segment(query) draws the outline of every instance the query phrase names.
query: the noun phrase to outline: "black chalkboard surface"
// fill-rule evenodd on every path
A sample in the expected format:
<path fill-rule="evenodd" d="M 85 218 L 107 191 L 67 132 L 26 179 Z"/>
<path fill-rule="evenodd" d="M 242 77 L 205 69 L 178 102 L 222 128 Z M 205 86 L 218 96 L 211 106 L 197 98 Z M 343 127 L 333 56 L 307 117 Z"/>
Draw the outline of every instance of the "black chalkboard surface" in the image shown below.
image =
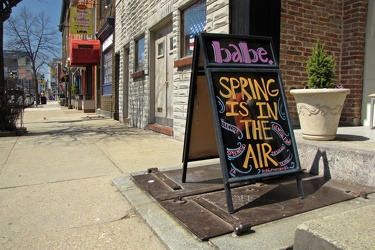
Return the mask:
<path fill-rule="evenodd" d="M 295 174 L 300 195 L 304 197 L 300 175 L 301 169 L 282 82 L 278 66 L 273 51 L 272 38 L 201 33 L 196 39 L 193 62 L 189 99 L 189 105 L 183 157 L 183 183 L 186 179 L 187 163 L 190 161 L 220 156 L 224 185 L 227 196 L 227 205 L 229 214 L 234 212 L 230 188 L 231 183 L 285 174 Z M 215 130 L 215 135 L 209 132 Z"/>

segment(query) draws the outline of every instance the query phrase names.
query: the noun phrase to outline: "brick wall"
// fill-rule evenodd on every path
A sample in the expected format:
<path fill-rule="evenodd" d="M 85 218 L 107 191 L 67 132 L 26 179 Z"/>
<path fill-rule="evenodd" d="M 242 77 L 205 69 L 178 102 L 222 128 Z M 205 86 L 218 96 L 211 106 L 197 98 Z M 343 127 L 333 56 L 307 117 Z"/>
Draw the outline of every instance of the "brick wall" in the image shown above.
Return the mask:
<path fill-rule="evenodd" d="M 347 125 L 353 125 L 353 119 L 360 116 L 364 59 L 365 29 L 367 9 L 367 0 L 320 0 L 316 1 L 306 0 L 291 0 L 282 2 L 281 25 L 280 66 L 287 96 L 292 120 L 294 124 L 299 124 L 294 99 L 289 93 L 290 88 L 302 88 L 306 85 L 307 81 L 306 65 L 307 59 L 311 54 L 311 49 L 319 38 L 321 40 L 329 54 L 333 55 L 336 61 L 335 82 L 343 84 L 345 88 L 350 88 L 351 92 L 347 97 L 344 107 L 340 123 Z"/>
<path fill-rule="evenodd" d="M 116 107 L 118 104 L 116 101 L 116 95 L 119 88 L 116 88 L 115 69 L 116 62 L 115 61 L 115 50 L 113 46 L 112 49 L 112 88 L 112 95 L 102 95 L 103 91 L 103 74 L 102 76 L 103 69 L 102 64 L 103 66 L 103 56 L 101 56 L 100 71 L 100 76 L 97 80 L 100 87 L 98 95 L 100 95 L 100 106 L 96 108 L 100 108 L 99 113 L 112 118 L 115 116 Z M 105 8 L 99 5 L 96 6 L 97 10 L 97 30 L 100 30 L 104 26 L 107 21 L 107 17 L 115 17 L 115 0 L 112 0 L 109 8 Z M 103 8 L 102 16 L 100 16 L 100 7 Z M 104 3 L 104 1 L 101 2 Z M 103 51 L 100 52 L 103 53 Z"/>
<path fill-rule="evenodd" d="M 366 23 L 368 4 L 368 0 L 359 0 L 353 1 L 345 0 L 343 8 L 343 18 L 342 51 L 341 70 L 340 75 L 342 84 L 350 88 L 351 92 L 346 101 L 346 105 L 344 107 L 341 122 L 351 124 L 354 118 L 359 118 L 361 114 L 362 97 L 364 74 L 364 63 L 365 41 Z"/>

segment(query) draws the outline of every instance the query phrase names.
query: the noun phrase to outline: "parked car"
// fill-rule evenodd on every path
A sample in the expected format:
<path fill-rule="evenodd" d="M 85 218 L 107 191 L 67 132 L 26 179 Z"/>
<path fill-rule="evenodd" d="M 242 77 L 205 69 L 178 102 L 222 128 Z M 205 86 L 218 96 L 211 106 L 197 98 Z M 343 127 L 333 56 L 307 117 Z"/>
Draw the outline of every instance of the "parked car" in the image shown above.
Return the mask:
<path fill-rule="evenodd" d="M 32 94 L 25 94 L 24 105 L 24 107 L 28 107 L 34 104 L 35 98 Z"/>
<path fill-rule="evenodd" d="M 22 106 L 23 104 L 23 92 L 21 90 L 17 90 L 11 89 L 10 90 L 6 90 L 5 94 L 7 95 L 8 101 L 9 104 L 14 107 L 18 106 Z"/>

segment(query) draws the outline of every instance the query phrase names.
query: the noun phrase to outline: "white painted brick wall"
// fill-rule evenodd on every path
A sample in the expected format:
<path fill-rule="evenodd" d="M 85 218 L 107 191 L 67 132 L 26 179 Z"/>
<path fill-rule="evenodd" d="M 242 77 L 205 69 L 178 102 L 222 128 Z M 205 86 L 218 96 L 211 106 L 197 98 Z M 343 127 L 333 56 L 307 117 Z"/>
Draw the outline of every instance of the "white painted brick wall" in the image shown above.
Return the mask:
<path fill-rule="evenodd" d="M 173 36 L 174 44 L 173 57 L 175 61 L 180 59 L 179 47 L 180 35 L 180 25 L 181 21 L 180 10 L 195 2 L 190 0 L 138 0 L 132 1 L 116 0 L 116 18 L 115 49 L 116 53 L 120 53 L 120 70 L 119 79 L 120 121 L 123 121 L 123 97 L 124 89 L 123 84 L 124 76 L 123 72 L 124 62 L 124 46 L 129 46 L 129 74 L 134 73 L 134 53 L 135 39 L 144 34 L 145 36 L 145 71 L 146 75 L 143 80 L 130 78 L 129 83 L 129 116 L 131 125 L 143 129 L 148 125 L 150 113 L 150 97 L 149 60 L 149 48 L 150 30 L 159 23 L 164 21 L 166 17 L 172 15 Z M 174 100 L 174 123 L 173 127 L 174 131 L 174 137 L 179 140 L 184 140 L 186 122 L 189 90 L 190 83 L 191 67 L 187 66 L 179 69 L 174 68 Z M 216 33 L 229 33 L 229 0 L 207 0 L 207 32 Z"/>

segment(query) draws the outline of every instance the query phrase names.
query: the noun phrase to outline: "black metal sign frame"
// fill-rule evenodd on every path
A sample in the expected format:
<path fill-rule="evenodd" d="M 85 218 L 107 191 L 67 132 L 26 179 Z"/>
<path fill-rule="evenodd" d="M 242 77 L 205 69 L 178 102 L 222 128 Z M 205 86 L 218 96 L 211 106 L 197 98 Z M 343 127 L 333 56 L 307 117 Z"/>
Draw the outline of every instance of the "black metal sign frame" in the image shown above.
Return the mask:
<path fill-rule="evenodd" d="M 193 58 L 187 121 L 183 157 L 183 170 L 182 181 L 186 182 L 187 165 L 189 161 L 200 160 L 219 157 L 221 165 L 228 212 L 233 214 L 234 210 L 230 184 L 244 181 L 288 174 L 295 174 L 300 197 L 304 198 L 304 193 L 300 174 L 301 169 L 297 150 L 280 73 L 274 54 L 272 39 L 267 37 L 241 36 L 206 33 L 201 33 L 196 37 Z M 214 130 L 214 136 L 208 132 Z"/>

